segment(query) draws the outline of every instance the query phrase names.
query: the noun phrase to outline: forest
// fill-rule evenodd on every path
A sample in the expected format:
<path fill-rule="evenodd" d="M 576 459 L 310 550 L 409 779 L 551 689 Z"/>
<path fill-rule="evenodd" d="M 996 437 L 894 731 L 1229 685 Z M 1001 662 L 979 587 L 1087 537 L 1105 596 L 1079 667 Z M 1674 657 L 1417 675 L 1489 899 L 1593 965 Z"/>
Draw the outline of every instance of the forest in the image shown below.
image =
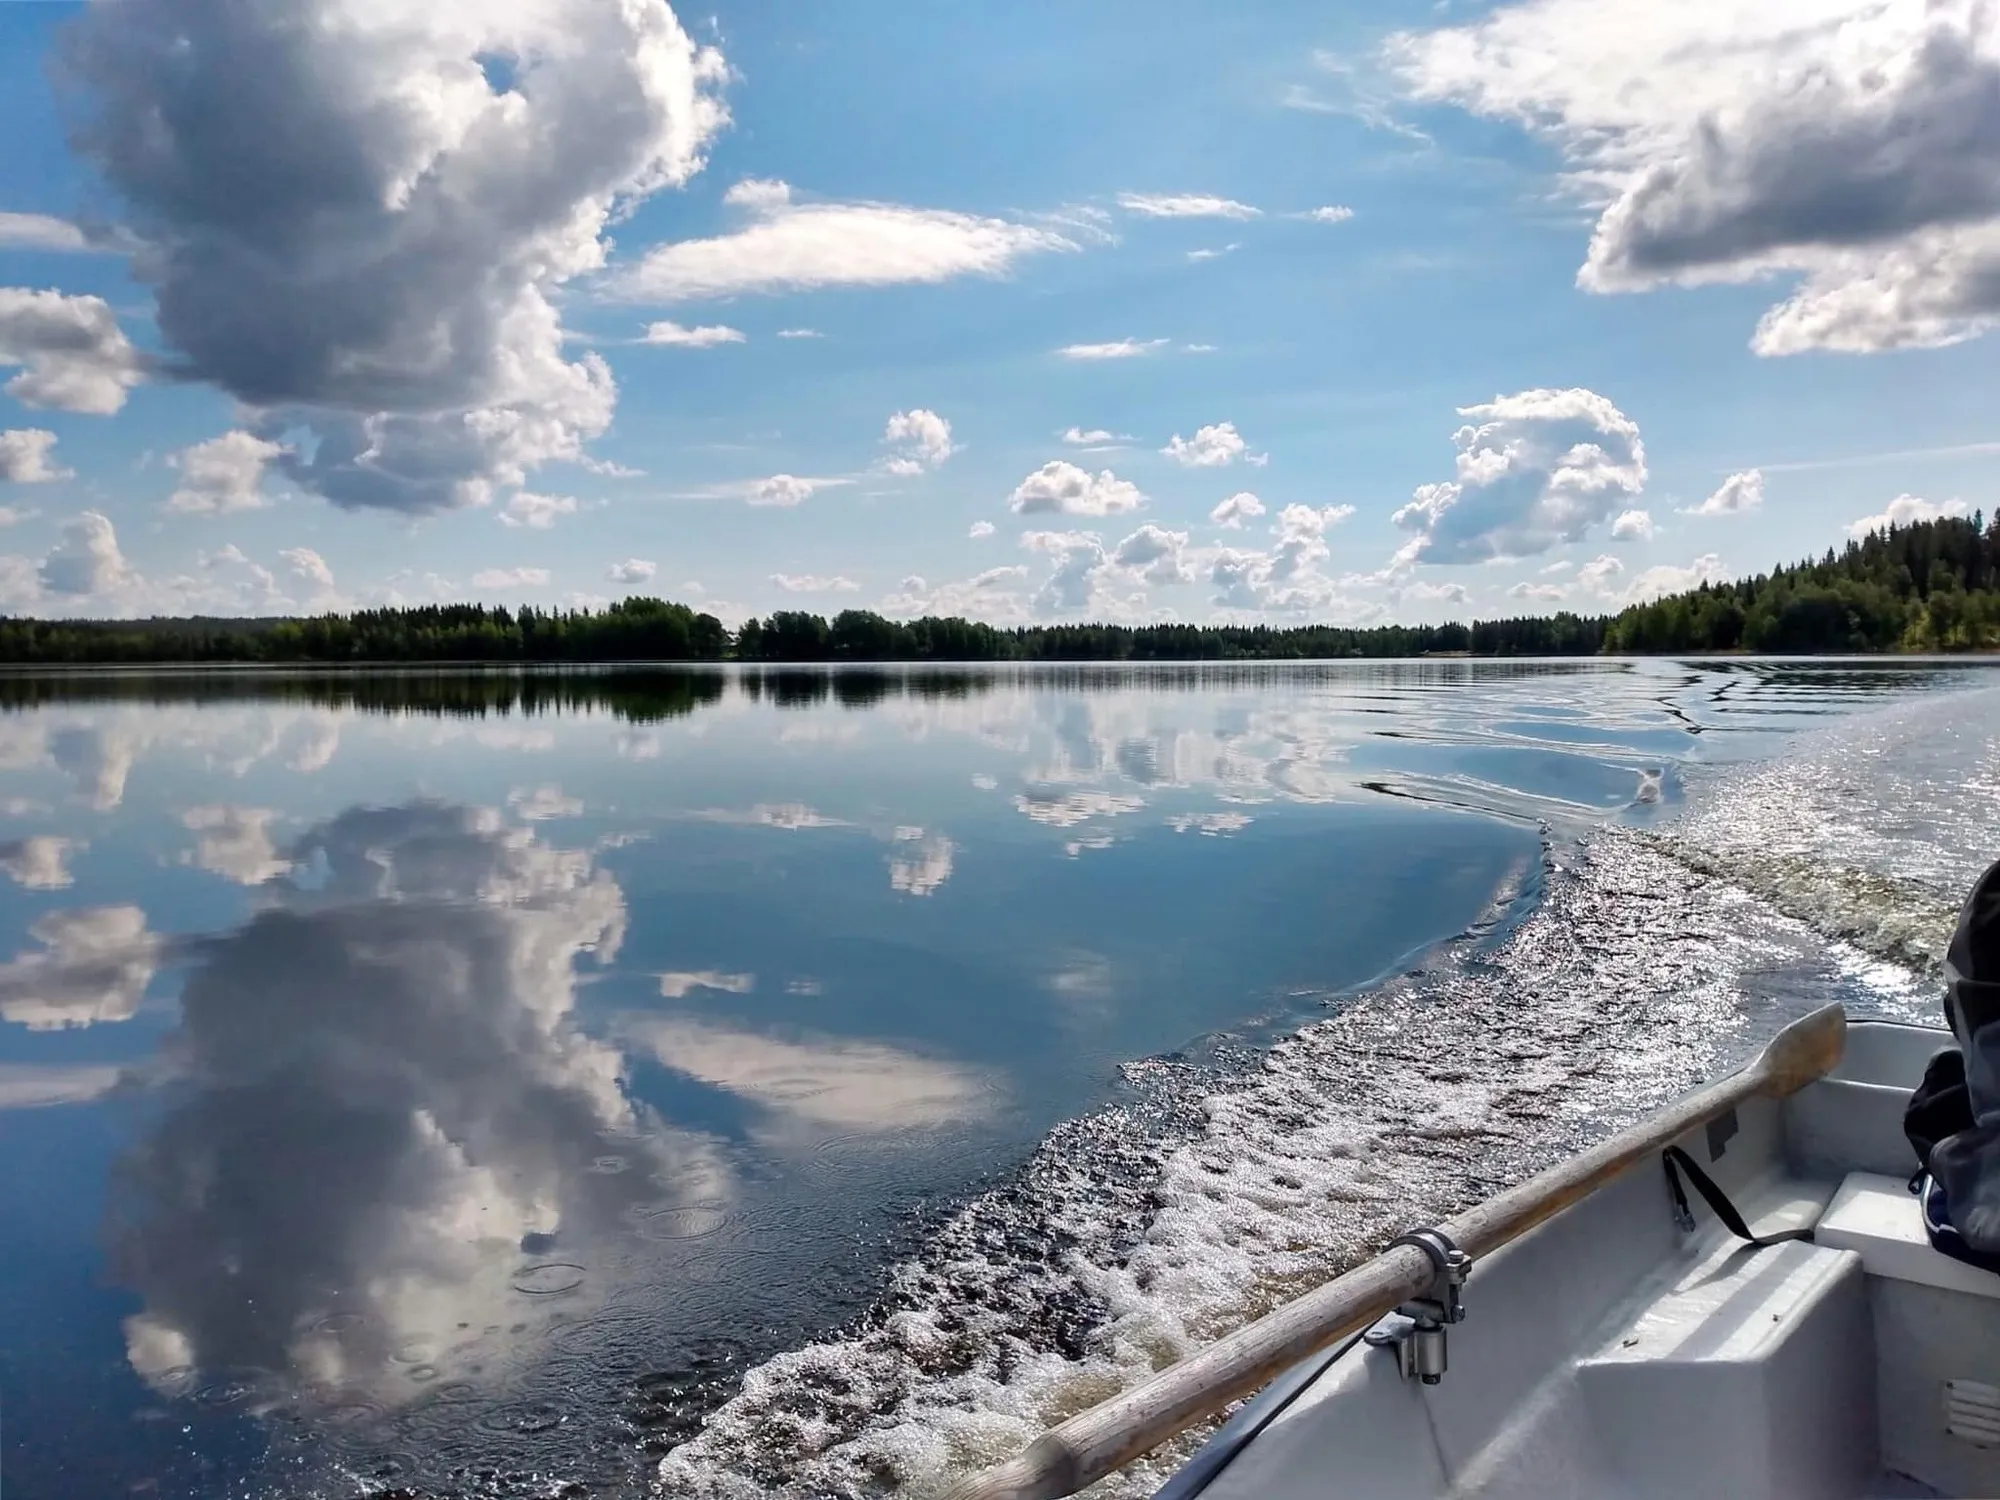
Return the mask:
<path fill-rule="evenodd" d="M 459 604 L 366 610 L 308 618 L 57 620 L 0 617 L 0 664 L 608 663 L 642 661 L 863 662 L 1316 660 L 1426 656 L 1558 656 L 1708 652 L 1841 653 L 1960 651 L 2000 648 L 2000 512 L 1993 519 L 1948 517 L 1874 532 L 1822 557 L 1731 583 L 1715 583 L 1601 616 L 1570 614 L 1417 626 L 1296 626 L 1053 624 L 1005 628 L 954 617 L 895 620 L 867 610 L 845 610 L 833 617 L 783 610 L 728 630 L 716 616 L 656 598 L 633 597 L 598 610 L 558 611 Z"/>

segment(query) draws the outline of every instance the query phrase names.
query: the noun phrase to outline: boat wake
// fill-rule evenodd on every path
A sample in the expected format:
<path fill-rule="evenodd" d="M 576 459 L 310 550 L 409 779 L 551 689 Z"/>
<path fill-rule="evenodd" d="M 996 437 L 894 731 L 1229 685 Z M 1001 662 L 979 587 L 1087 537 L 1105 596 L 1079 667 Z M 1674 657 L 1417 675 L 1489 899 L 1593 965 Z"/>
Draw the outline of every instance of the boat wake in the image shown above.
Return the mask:
<path fill-rule="evenodd" d="M 1091 1405 L 1371 1253 L 1396 1232 L 1445 1215 L 1624 1125 L 1753 1052 L 1779 1026 L 1832 998 L 1883 1014 L 1914 1014 L 1930 1004 L 1913 976 L 1881 964 L 1632 830 L 1606 827 L 1548 853 L 1498 895 L 1489 922 L 1389 984 L 1337 1003 L 1337 1012 L 1244 1061 L 1144 1063 L 1127 1070 L 1131 1100 L 1057 1130 L 1017 1178 L 969 1203 L 923 1250 L 894 1268 L 886 1296 L 849 1332 L 763 1363 L 659 1469 L 665 1493 L 689 1497 L 927 1495 L 1025 1445 L 1047 1425 Z M 1199 1433 L 1089 1492 L 1107 1497 L 1148 1495 L 1199 1439 Z"/>

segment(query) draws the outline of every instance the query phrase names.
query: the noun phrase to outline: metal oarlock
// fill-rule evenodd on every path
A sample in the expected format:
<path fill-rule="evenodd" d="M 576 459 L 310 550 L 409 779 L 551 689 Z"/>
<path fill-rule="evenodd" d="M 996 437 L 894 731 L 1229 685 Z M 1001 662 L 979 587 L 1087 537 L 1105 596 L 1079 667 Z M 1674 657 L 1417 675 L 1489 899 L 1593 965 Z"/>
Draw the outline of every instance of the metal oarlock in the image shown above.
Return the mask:
<path fill-rule="evenodd" d="M 1406 1302 L 1364 1336 L 1367 1345 L 1395 1349 L 1403 1376 L 1419 1378 L 1426 1385 L 1438 1385 L 1448 1366 L 1446 1326 L 1463 1320 L 1465 1313 L 1461 1292 L 1472 1266 L 1472 1259 L 1438 1229 L 1424 1229 L 1398 1236 L 1388 1248 L 1410 1244 L 1426 1252 L 1435 1270 L 1428 1295 Z"/>

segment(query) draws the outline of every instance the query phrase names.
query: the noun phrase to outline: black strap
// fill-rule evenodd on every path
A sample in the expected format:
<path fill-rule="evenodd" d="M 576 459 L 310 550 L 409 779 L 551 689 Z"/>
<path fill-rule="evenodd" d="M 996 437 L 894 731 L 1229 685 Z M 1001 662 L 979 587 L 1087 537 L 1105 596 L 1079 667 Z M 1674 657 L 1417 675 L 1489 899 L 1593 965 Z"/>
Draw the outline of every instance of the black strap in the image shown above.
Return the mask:
<path fill-rule="evenodd" d="M 1685 1173 L 1721 1223 L 1737 1237 L 1755 1246 L 1768 1246 L 1791 1241 L 1809 1240 L 1814 1232 L 1810 1227 L 1788 1230 L 1762 1236 L 1754 1234 L 1724 1192 L 1681 1148 L 1669 1145 L 1663 1153 L 1664 1168 L 1674 1204 L 1676 1219 L 1685 1227 L 1692 1228 L 1693 1218 L 1676 1169 L 1677 1165 Z"/>

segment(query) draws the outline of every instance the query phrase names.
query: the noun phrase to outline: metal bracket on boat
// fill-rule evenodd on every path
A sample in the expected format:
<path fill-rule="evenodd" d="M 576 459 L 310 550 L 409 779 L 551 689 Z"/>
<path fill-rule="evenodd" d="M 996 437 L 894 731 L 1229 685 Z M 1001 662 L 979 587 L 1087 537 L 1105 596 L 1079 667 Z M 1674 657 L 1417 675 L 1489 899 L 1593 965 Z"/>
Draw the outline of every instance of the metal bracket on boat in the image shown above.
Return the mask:
<path fill-rule="evenodd" d="M 1365 1333 L 1365 1342 L 1373 1347 L 1395 1349 L 1404 1378 L 1415 1377 L 1427 1385 L 1438 1385 L 1447 1367 L 1446 1325 L 1461 1322 L 1466 1314 L 1460 1293 L 1473 1265 L 1471 1257 L 1457 1247 L 1446 1234 L 1434 1228 L 1405 1233 L 1389 1243 L 1391 1247 L 1410 1244 L 1426 1252 L 1435 1272 L 1429 1294 L 1400 1305 L 1392 1316 Z"/>

